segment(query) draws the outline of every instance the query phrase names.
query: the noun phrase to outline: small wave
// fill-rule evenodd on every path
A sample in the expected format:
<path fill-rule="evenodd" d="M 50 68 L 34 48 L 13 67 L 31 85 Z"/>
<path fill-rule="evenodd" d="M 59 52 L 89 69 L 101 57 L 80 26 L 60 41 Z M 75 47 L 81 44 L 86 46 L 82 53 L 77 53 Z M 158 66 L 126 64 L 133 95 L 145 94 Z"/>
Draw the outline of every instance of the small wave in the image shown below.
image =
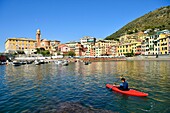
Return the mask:
<path fill-rule="evenodd" d="M 151 102 L 150 105 L 150 109 L 139 109 L 145 112 L 151 112 L 153 109 L 155 105 L 155 103 Z"/>

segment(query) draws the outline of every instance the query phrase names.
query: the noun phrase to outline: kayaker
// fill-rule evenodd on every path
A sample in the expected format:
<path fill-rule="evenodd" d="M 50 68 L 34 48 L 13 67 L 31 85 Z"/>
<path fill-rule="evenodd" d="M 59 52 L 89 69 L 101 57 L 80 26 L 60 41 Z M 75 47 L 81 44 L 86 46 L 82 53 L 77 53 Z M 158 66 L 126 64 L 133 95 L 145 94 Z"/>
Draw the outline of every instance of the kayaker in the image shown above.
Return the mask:
<path fill-rule="evenodd" d="M 123 83 L 120 83 L 120 85 L 116 87 L 119 87 L 120 90 L 125 90 L 123 91 L 129 90 L 128 87 L 128 82 L 126 82 L 125 78 L 121 78 L 121 82 Z M 115 84 L 114 86 L 116 86 Z"/>

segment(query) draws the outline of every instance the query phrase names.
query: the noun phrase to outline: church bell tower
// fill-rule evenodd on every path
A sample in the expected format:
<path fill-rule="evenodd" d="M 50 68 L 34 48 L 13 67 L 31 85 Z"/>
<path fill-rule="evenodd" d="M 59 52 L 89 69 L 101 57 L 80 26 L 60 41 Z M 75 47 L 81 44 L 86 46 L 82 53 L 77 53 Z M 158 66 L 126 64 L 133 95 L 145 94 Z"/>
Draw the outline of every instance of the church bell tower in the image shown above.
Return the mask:
<path fill-rule="evenodd" d="M 39 49 L 40 46 L 40 41 L 41 43 L 40 39 L 41 40 L 40 38 L 41 34 L 40 29 L 37 29 L 36 36 L 37 46 Z"/>

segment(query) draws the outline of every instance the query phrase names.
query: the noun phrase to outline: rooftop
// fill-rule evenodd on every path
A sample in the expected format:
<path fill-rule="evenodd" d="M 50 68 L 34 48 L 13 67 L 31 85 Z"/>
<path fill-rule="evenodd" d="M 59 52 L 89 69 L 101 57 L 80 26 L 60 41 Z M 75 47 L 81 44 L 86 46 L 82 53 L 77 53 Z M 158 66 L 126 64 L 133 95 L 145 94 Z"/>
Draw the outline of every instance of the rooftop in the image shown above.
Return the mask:
<path fill-rule="evenodd" d="M 20 37 L 18 38 L 14 37 L 12 38 L 8 38 L 5 42 L 5 43 L 9 40 L 23 40 L 32 41 L 36 41 L 36 40 L 29 38 L 24 37 Z"/>

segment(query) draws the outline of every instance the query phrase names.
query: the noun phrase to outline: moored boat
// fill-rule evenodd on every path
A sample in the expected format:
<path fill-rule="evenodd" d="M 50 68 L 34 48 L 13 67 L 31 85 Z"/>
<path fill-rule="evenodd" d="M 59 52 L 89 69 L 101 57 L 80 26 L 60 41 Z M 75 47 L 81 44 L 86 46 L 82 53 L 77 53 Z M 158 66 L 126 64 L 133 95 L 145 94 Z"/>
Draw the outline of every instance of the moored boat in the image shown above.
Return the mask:
<path fill-rule="evenodd" d="M 90 63 L 88 62 L 84 62 L 85 65 L 88 65 Z"/>
<path fill-rule="evenodd" d="M 17 61 L 13 61 L 12 63 L 12 65 L 17 66 L 23 65 L 20 63 L 22 62 Z"/>
<path fill-rule="evenodd" d="M 58 60 L 54 62 L 56 63 L 55 64 L 59 65 L 63 63 L 63 61 L 62 60 Z"/>
<path fill-rule="evenodd" d="M 42 63 L 40 61 L 36 60 L 34 61 L 35 65 L 40 65 Z"/>
<path fill-rule="evenodd" d="M 65 61 L 61 64 L 64 66 L 68 66 L 69 62 L 68 64 L 68 61 Z"/>

